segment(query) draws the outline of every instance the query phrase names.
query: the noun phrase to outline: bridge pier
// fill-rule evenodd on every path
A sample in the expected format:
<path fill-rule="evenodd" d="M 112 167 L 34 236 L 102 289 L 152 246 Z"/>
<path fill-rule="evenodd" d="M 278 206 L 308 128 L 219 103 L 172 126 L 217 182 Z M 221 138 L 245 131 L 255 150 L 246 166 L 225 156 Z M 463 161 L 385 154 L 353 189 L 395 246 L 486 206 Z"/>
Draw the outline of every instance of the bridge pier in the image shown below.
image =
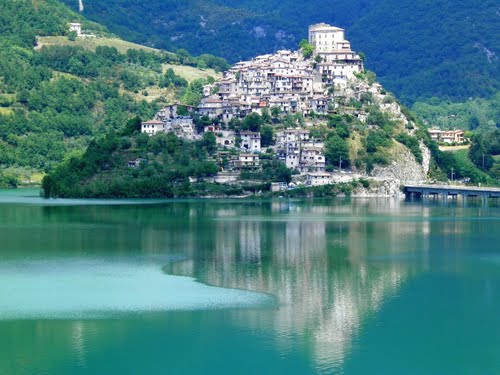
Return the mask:
<path fill-rule="evenodd" d="M 484 207 L 488 207 L 488 202 L 489 194 L 484 193 L 481 195 L 482 201 L 482 206 Z"/>

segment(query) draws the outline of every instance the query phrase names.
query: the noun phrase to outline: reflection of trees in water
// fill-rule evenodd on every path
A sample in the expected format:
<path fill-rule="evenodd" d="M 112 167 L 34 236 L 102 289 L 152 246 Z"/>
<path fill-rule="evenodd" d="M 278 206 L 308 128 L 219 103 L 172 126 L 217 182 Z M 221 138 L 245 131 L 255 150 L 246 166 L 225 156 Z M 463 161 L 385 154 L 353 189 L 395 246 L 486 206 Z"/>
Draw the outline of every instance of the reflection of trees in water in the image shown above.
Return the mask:
<path fill-rule="evenodd" d="M 280 304 L 279 309 L 266 317 L 260 312 L 236 312 L 235 316 L 240 317 L 242 324 L 250 324 L 256 328 L 276 332 L 277 344 L 284 352 L 303 341 L 313 353 L 319 368 L 341 365 L 365 319 L 378 312 L 385 300 L 396 294 L 404 281 L 413 273 L 410 264 L 395 263 L 384 257 L 415 250 L 423 244 L 415 239 L 415 235 L 422 232 L 422 224 L 411 221 L 385 220 L 381 216 L 385 212 L 367 219 L 368 210 L 377 211 L 377 207 L 342 206 L 337 209 L 330 206 L 282 205 L 274 204 L 271 211 L 263 214 L 225 216 L 214 223 L 215 247 L 209 257 L 202 260 L 195 258 L 190 261 L 173 264 L 171 271 L 178 274 L 194 275 L 202 281 L 213 285 L 271 293 L 277 296 Z M 298 334 L 307 340 L 293 340 Z"/>
<path fill-rule="evenodd" d="M 56 369 L 63 361 L 70 361 L 76 363 L 80 366 L 85 366 L 89 338 L 97 336 L 104 324 L 100 322 L 84 321 L 57 321 L 43 320 L 35 321 L 21 320 L 15 323 L 9 322 L 0 324 L 0 339 L 9 345 L 3 345 L 0 354 L 0 374 L 22 374 L 47 373 Z M 118 324 L 113 324 L 114 334 L 124 340 L 128 337 L 126 327 L 120 328 Z"/>

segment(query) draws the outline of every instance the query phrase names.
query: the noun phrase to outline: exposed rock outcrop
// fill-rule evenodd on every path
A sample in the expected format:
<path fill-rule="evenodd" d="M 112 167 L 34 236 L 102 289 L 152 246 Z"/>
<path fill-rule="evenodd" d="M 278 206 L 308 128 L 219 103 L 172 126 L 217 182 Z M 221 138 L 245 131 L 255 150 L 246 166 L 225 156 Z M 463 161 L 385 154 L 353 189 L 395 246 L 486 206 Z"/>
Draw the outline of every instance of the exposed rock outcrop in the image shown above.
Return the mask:
<path fill-rule="evenodd" d="M 403 199 L 404 195 L 401 188 L 401 182 L 396 179 L 384 179 L 373 178 L 369 179 L 370 185 L 366 188 L 359 186 L 353 191 L 352 196 L 357 197 L 399 197 Z"/>
<path fill-rule="evenodd" d="M 393 158 L 389 165 L 385 166 L 376 165 L 371 174 L 371 175 L 383 180 L 395 180 L 400 182 L 400 184 L 413 183 L 417 183 L 425 181 L 427 178 L 428 164 L 427 166 L 427 172 L 424 166 L 418 163 L 410 151 L 402 145 L 398 144 L 392 148 Z"/>

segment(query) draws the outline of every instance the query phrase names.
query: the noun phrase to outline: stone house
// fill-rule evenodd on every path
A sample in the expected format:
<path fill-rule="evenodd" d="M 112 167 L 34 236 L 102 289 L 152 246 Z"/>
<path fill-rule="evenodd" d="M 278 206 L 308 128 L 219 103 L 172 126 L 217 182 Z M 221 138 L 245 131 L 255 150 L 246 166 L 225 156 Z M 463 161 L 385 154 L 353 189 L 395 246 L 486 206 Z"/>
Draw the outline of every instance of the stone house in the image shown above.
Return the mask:
<path fill-rule="evenodd" d="M 259 132 L 242 131 L 241 133 L 240 131 L 241 143 L 240 148 L 247 151 L 252 152 L 261 152 L 261 136 Z"/>
<path fill-rule="evenodd" d="M 174 134 L 180 138 L 192 141 L 198 138 L 194 126 L 193 119 L 189 116 L 185 116 L 183 117 L 177 117 L 170 120 L 169 121 L 171 124 Z"/>
<path fill-rule="evenodd" d="M 223 130 L 217 125 L 212 124 L 204 127 L 204 132 L 210 132 L 214 133 L 217 145 L 224 147 L 228 147 L 233 148 L 235 147 L 236 135 L 233 130 Z"/>
<path fill-rule="evenodd" d="M 240 154 L 235 166 L 238 169 L 259 169 L 261 165 L 260 164 L 260 158 L 258 154 L 255 154 L 244 153 Z"/>
<path fill-rule="evenodd" d="M 173 104 L 165 107 L 161 109 L 156 113 L 155 118 L 157 120 L 165 121 L 174 118 L 178 117 L 179 116 L 178 112 L 180 106 L 184 108 L 188 111 L 186 112 L 191 112 L 195 109 L 191 106 L 186 106 L 178 104 Z"/>
<path fill-rule="evenodd" d="M 309 43 L 314 47 L 315 51 L 322 59 L 317 67 L 324 83 L 328 85 L 337 84 L 344 84 L 357 73 L 361 73 L 364 69 L 363 62 L 359 55 L 351 50 L 350 42 L 345 39 L 345 30 L 325 23 L 322 23 L 309 26 Z"/>
<path fill-rule="evenodd" d="M 315 172 L 313 173 L 307 173 L 306 178 L 306 185 L 311 186 L 319 186 L 331 184 L 333 183 L 333 178 L 331 174 L 326 172 Z"/>
<path fill-rule="evenodd" d="M 300 168 L 302 172 L 325 172 L 325 157 L 322 148 L 312 147 L 306 148 L 304 146 L 301 150 L 300 164 Z"/>
<path fill-rule="evenodd" d="M 224 112 L 223 108 L 224 104 L 223 100 L 216 95 L 212 95 L 202 99 L 200 104 L 198 108 L 198 111 L 201 116 L 207 116 L 210 118 L 215 118 L 219 116 Z"/>
<path fill-rule="evenodd" d="M 216 139 L 216 143 L 221 146 L 226 147 L 235 147 L 236 137 L 236 135 L 234 131 L 230 130 L 221 130 L 215 133 Z"/>
<path fill-rule="evenodd" d="M 459 144 L 465 142 L 465 136 L 464 138 L 465 132 L 462 130 L 445 130 L 433 129 L 429 129 L 430 137 L 437 142 L 441 142 L 450 144 L 455 143 Z"/>
<path fill-rule="evenodd" d="M 141 133 L 145 133 L 151 136 L 161 132 L 167 132 L 172 130 L 172 126 L 168 122 L 156 120 L 150 120 L 141 123 Z"/>

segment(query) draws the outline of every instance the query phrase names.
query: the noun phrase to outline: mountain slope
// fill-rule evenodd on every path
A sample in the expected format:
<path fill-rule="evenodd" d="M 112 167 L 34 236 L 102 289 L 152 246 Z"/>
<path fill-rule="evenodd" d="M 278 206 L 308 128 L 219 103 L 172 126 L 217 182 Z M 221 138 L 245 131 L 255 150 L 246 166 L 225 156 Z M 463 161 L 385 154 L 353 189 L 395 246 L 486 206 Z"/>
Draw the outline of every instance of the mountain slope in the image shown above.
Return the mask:
<path fill-rule="evenodd" d="M 68 31 L 68 23 L 77 20 L 82 22 L 85 29 L 96 34 L 107 34 L 106 29 L 100 25 L 88 22 L 58 1 L 50 0 L 16 0 L 0 4 L 0 186 L 24 181 L 33 181 L 33 177 L 50 170 L 72 153 L 82 152 L 93 137 L 104 135 L 111 130 L 123 128 L 131 118 L 137 116 L 148 118 L 153 115 L 159 106 L 170 100 L 175 100 L 190 92 L 189 82 L 167 69 L 171 60 L 179 61 L 174 54 L 158 51 L 147 51 L 138 46 L 123 43 L 119 45 L 133 48 L 121 52 L 112 45 L 118 43 L 117 39 L 94 38 L 70 40 L 65 35 Z M 50 40 L 52 45 L 47 45 L 42 48 L 33 49 L 38 35 L 45 35 L 44 41 Z M 176 65 L 177 72 L 187 69 L 192 77 L 194 70 L 207 77 L 207 70 L 201 71 Z"/>
<path fill-rule="evenodd" d="M 367 67 L 376 72 L 384 86 L 395 92 L 407 103 L 430 98 L 434 96 L 460 100 L 476 96 L 488 97 L 499 89 L 499 13 L 497 1 L 489 0 L 479 2 L 472 0 L 427 0 L 415 2 L 408 0 L 338 0 L 334 1 L 316 0 L 299 3 L 293 0 L 240 0 L 151 0 L 147 2 L 140 0 L 93 0 L 85 3 L 85 15 L 106 25 L 113 31 L 125 38 L 168 49 L 183 48 L 197 54 L 207 52 L 235 61 L 282 48 L 295 48 L 299 41 L 307 35 L 307 25 L 317 22 L 327 22 L 348 28 L 347 35 L 356 50 L 365 52 L 368 58 Z M 77 0 L 63 0 L 76 9 Z"/>
<path fill-rule="evenodd" d="M 478 2 L 465 0 L 455 1 L 447 1 L 423 0 L 418 2 L 385 0 L 354 25 L 351 31 L 354 45 L 359 45 L 368 56 L 370 68 L 374 70 L 389 89 L 394 91 L 403 98 L 445 97 L 462 100 L 478 96 L 488 97 L 499 90 L 500 62 L 498 56 L 500 52 L 498 2 L 489 0 Z"/>
<path fill-rule="evenodd" d="M 73 22 L 83 21 L 85 26 L 95 31 L 104 32 L 105 28 L 99 25 L 87 21 L 80 15 L 63 6 L 59 0 L 16 0 L 14 1 L 4 1 L 0 2 L 0 35 L 3 41 L 7 40 L 17 45 L 25 47 L 33 47 L 36 43 L 36 36 L 53 35 L 65 35 L 67 31 L 67 23 Z"/>

